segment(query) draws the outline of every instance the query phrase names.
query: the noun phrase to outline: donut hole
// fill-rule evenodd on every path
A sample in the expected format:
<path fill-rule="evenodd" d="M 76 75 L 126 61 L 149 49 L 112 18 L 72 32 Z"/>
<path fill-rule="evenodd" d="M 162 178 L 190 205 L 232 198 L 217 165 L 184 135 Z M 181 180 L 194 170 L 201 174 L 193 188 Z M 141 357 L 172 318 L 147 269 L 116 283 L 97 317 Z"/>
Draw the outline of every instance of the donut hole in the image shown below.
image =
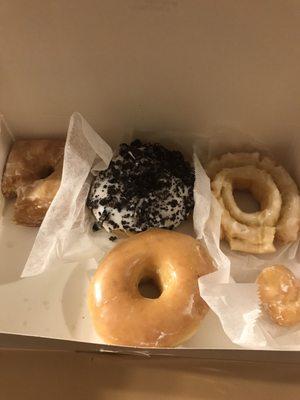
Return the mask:
<path fill-rule="evenodd" d="M 255 181 L 255 177 L 251 178 L 243 178 L 239 177 L 233 177 L 231 185 L 232 195 L 236 204 L 242 212 L 247 213 L 253 213 L 261 211 L 264 207 L 264 203 L 263 198 L 261 194 L 261 183 L 256 180 Z"/>
<path fill-rule="evenodd" d="M 39 172 L 39 177 L 40 179 L 44 179 L 51 175 L 54 171 L 54 168 L 50 166 L 45 166 L 47 167 L 43 167 Z"/>
<path fill-rule="evenodd" d="M 237 188 L 233 190 L 233 196 L 236 203 L 240 210 L 246 213 L 254 213 L 260 211 L 261 211 L 262 208 L 260 202 L 256 199 L 251 190 L 245 189 L 237 189 Z"/>
<path fill-rule="evenodd" d="M 146 276 L 141 279 L 138 284 L 138 290 L 141 296 L 145 298 L 151 299 L 155 299 L 159 298 L 162 293 L 162 290 L 158 280 L 156 277 L 150 277 Z"/>

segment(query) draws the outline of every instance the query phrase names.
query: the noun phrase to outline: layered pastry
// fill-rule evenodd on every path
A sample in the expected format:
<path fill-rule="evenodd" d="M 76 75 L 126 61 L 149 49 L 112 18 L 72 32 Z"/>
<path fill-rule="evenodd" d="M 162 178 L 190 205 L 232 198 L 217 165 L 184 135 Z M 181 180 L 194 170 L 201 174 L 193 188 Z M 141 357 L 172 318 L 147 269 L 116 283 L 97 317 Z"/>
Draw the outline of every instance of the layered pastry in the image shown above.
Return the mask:
<path fill-rule="evenodd" d="M 282 243 L 289 243 L 295 241 L 298 237 L 300 221 L 300 199 L 297 185 L 287 171 L 273 160 L 258 153 L 227 153 L 221 157 L 212 160 L 207 167 L 207 172 L 211 180 L 211 188 L 222 209 L 222 218 L 221 225 L 223 237 L 228 241 L 231 249 L 251 253 L 270 253 L 276 250 L 274 239 Z M 248 213 L 241 210 L 235 200 L 233 193 L 235 189 L 240 190 L 249 190 L 260 205 L 260 210 L 253 213 Z"/>

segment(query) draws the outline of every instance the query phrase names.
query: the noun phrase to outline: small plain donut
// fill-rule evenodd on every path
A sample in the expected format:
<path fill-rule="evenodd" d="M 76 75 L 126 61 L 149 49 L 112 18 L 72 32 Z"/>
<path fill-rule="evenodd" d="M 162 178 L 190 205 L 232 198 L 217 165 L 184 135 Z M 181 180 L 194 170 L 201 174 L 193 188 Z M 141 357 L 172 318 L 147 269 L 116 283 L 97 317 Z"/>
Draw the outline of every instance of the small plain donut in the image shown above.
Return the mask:
<path fill-rule="evenodd" d="M 263 308 L 275 323 L 281 326 L 292 326 L 300 322 L 300 294 L 299 283 L 292 272 L 284 266 L 280 265 L 276 265 L 265 268 L 260 274 L 257 279 L 257 282 L 259 290 L 259 297 Z"/>
<path fill-rule="evenodd" d="M 300 220 L 300 199 L 297 186 L 286 170 L 267 157 L 263 157 L 258 153 L 228 153 L 217 159 L 213 159 L 208 165 L 206 170 L 212 181 L 212 190 L 223 210 L 222 219 L 222 234 L 229 243 L 232 250 L 237 250 L 252 253 L 268 253 L 276 250 L 273 242 L 275 238 L 284 243 L 295 241 L 298 236 Z M 243 189 L 249 189 L 260 203 L 261 211 L 254 213 L 246 213 L 239 209 L 233 197 L 234 188 Z"/>
<path fill-rule="evenodd" d="M 14 219 L 16 223 L 27 226 L 39 226 L 43 219 L 60 185 L 65 141 L 61 139 L 33 139 L 29 140 L 18 140 L 13 145 L 7 160 L 2 180 L 2 193 L 7 198 L 12 198 L 17 197 L 14 207 Z"/>
<path fill-rule="evenodd" d="M 200 296 L 198 285 L 198 278 L 214 270 L 212 262 L 198 241 L 187 235 L 165 230 L 151 229 L 145 232 L 137 234 L 118 244 L 102 261 L 90 284 L 88 295 L 88 303 L 91 316 L 98 335 L 108 344 L 148 347 L 172 347 L 177 345 L 191 337 L 208 311 L 208 307 Z M 146 279 L 153 279 L 160 288 L 161 293 L 158 298 L 152 299 L 143 297 L 138 290 L 139 283 Z"/>

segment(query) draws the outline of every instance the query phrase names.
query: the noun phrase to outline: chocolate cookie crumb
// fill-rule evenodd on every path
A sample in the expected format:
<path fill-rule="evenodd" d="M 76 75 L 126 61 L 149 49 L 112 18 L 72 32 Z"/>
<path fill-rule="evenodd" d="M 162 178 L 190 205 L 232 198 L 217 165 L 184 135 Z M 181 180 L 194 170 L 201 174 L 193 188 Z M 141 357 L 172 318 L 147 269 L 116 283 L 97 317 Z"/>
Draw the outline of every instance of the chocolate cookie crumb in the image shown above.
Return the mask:
<path fill-rule="evenodd" d="M 92 209 L 98 221 L 98 225 L 103 226 L 108 232 L 117 229 L 134 232 L 140 232 L 152 227 L 173 229 L 186 219 L 192 210 L 194 205 L 193 197 L 194 171 L 190 164 L 184 160 L 183 155 L 178 151 L 171 151 L 159 144 L 143 143 L 138 139 L 129 144 L 122 143 L 119 148 L 119 154 L 113 158 L 107 170 L 99 172 L 92 185 L 87 203 L 88 207 Z"/>

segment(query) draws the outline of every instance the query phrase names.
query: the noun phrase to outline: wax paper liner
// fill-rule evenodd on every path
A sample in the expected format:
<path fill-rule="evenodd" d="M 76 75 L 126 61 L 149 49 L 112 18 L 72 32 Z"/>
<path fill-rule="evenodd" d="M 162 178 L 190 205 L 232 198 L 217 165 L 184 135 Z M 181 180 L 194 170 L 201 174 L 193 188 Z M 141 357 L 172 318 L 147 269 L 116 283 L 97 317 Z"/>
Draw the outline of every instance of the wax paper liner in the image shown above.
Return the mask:
<path fill-rule="evenodd" d="M 221 212 L 218 204 L 211 194 L 209 179 L 195 154 L 194 158 L 196 177 L 195 194 L 194 226 L 198 237 L 207 248 L 214 260 L 217 271 L 199 279 L 199 285 L 202 296 L 214 312 L 218 315 L 226 333 L 231 340 L 239 345 L 251 348 L 297 348 L 299 337 L 297 328 L 287 330 L 273 325 L 260 311 L 255 280 L 257 273 L 267 264 L 280 258 L 287 263 L 287 254 L 290 267 L 297 273 L 295 263 L 297 251 L 297 244 L 283 249 L 269 260 L 259 257 L 235 254 L 224 247 L 219 246 Z M 47 268 L 53 266 L 58 259 L 67 262 L 80 261 L 94 269 L 102 257 L 114 244 L 108 240 L 109 235 L 104 231 L 94 233 L 91 229 L 93 219 L 85 204 L 93 172 L 107 167 L 112 156 L 112 150 L 88 124 L 80 114 L 76 113 L 71 117 L 68 131 L 62 180 L 62 184 L 43 222 L 24 270 L 22 277 L 34 276 L 41 273 Z M 212 155 L 216 152 L 222 153 L 221 146 L 214 147 L 211 137 L 199 138 L 196 147 L 205 163 L 208 154 Z M 239 145 L 235 142 L 233 148 L 237 150 L 246 149 L 243 145 Z M 154 136 L 150 133 L 144 138 L 152 141 Z M 260 143 L 253 148 L 263 148 L 266 144 Z M 225 146 L 230 148 L 228 139 Z"/>
<path fill-rule="evenodd" d="M 30 277 L 41 273 L 54 264 L 57 259 L 64 259 L 64 261 L 88 261 L 104 253 L 110 244 L 106 236 L 101 233 L 94 235 L 91 229 L 92 225 L 91 216 L 85 206 L 93 171 L 107 168 L 112 156 L 112 150 L 108 145 L 91 127 L 79 113 L 74 113 L 71 117 L 68 130 L 66 142 L 61 186 L 52 202 L 39 231 L 21 277 Z"/>
<path fill-rule="evenodd" d="M 107 168 L 114 152 L 110 147 L 79 113 L 75 113 L 71 116 L 66 142 L 61 186 L 50 207 L 39 230 L 31 252 L 22 273 L 22 277 L 31 277 L 42 273 L 48 268 L 54 267 L 57 262 L 64 264 L 69 262 L 84 263 L 87 267 L 88 272 L 92 275 L 102 257 L 116 244 L 108 239 L 111 235 L 104 230 L 93 232 L 92 228 L 94 220 L 92 213 L 86 208 L 86 201 L 93 176 L 100 170 Z M 139 132 L 130 131 L 129 133 L 124 132 L 120 140 L 129 142 L 137 137 L 144 141 L 158 142 L 181 150 L 186 154 L 191 153 L 191 146 L 183 146 L 178 143 L 178 138 L 171 137 L 169 133 L 156 133 L 147 131 Z M 193 228 L 192 221 L 182 224 L 179 230 L 186 233 L 193 234 Z"/>
<path fill-rule="evenodd" d="M 218 316 L 226 334 L 233 342 L 243 347 L 255 349 L 271 349 L 294 350 L 300 349 L 300 325 L 290 328 L 284 328 L 273 323 L 265 313 L 261 311 L 257 287 L 255 281 L 260 271 L 268 265 L 283 264 L 289 268 L 300 278 L 300 265 L 299 240 L 292 244 L 281 247 L 273 254 L 257 256 L 231 251 L 226 243 L 219 244 L 221 215 L 219 204 L 212 195 L 207 195 L 209 179 L 196 157 L 195 207 L 194 216 L 194 225 L 199 239 L 204 242 L 217 265 L 218 270 L 199 279 L 199 286 L 201 295 L 210 307 Z M 295 149 L 299 148 L 299 142 L 296 137 L 290 142 L 291 149 L 288 160 L 282 146 L 275 142 L 259 141 L 250 136 L 239 132 L 235 135 L 226 129 L 216 135 L 210 134 L 199 139 L 198 152 L 205 163 L 211 157 L 230 151 L 259 151 L 272 156 L 291 172 L 294 178 L 300 177 L 295 158 L 297 153 Z M 209 215 L 203 231 L 198 225 L 198 213 L 204 202 L 206 209 L 210 209 Z M 206 149 L 205 155 L 202 149 Z"/>
<path fill-rule="evenodd" d="M 0 113 L 0 183 L 4 171 L 6 159 L 9 152 L 9 150 L 14 140 L 14 138 L 7 125 L 3 116 Z M 4 204 L 4 199 L 1 189 L 0 192 L 0 220 L 3 214 Z"/>
<path fill-rule="evenodd" d="M 75 113 L 71 118 L 67 136 L 61 186 L 51 205 L 39 230 L 30 255 L 23 271 L 23 277 L 29 277 L 43 273 L 46 269 L 65 268 L 69 262 L 72 269 L 81 264 L 86 273 L 82 288 L 72 295 L 85 301 L 86 297 L 87 280 L 91 277 L 105 253 L 114 246 L 115 242 L 109 241 L 110 234 L 104 230 L 93 232 L 92 227 L 94 220 L 91 211 L 87 209 L 86 202 L 93 174 L 103 168 L 107 167 L 112 156 L 112 150 L 88 124 L 80 114 Z M 123 133 L 122 141 L 128 142 L 137 137 L 144 141 L 159 142 L 171 148 L 176 148 L 191 156 L 192 147 L 185 144 L 181 146 L 171 133 L 143 132 Z M 181 224 L 178 230 L 194 236 L 192 217 L 190 220 Z M 209 210 L 202 212 L 203 208 L 199 220 L 199 225 L 203 229 Z M 173 333 L 161 332 L 156 343 L 168 335 Z M 192 295 L 187 301 L 188 310 L 192 310 L 191 306 L 194 296 Z M 99 341 L 104 342 L 100 336 Z"/>

